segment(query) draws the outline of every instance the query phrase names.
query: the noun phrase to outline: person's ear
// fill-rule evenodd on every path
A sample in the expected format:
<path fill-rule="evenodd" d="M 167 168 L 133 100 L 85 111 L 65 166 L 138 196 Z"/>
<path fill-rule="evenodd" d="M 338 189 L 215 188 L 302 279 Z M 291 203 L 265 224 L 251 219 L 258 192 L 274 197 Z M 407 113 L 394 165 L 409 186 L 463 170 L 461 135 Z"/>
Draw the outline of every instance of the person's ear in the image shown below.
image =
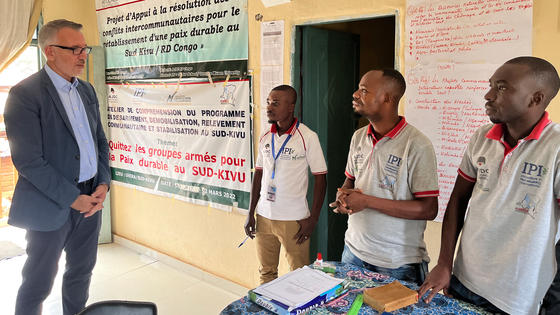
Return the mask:
<path fill-rule="evenodd" d="M 44 54 L 46 59 L 48 60 L 52 60 L 50 59 L 54 58 L 54 50 L 53 46 L 47 45 L 44 50 Z"/>
<path fill-rule="evenodd" d="M 386 92 L 384 93 L 383 94 L 383 102 L 386 103 L 393 103 L 393 97 L 390 93 Z"/>
<path fill-rule="evenodd" d="M 539 91 L 534 92 L 531 98 L 531 103 L 530 101 L 529 107 L 542 105 L 544 103 L 545 97 L 544 93 L 543 92 L 539 90 Z"/>

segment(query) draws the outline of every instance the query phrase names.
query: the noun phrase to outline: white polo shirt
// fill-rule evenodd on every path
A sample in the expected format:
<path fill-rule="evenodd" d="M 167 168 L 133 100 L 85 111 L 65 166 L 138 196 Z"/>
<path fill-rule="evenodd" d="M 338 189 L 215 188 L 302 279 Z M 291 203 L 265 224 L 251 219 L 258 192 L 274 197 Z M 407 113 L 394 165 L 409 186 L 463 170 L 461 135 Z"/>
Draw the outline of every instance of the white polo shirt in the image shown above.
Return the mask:
<path fill-rule="evenodd" d="M 488 125 L 479 128 L 471 138 L 458 171 L 463 178 L 475 183 L 467 211 L 460 244 L 453 272 L 467 288 L 488 300 L 503 311 L 514 314 L 536 313 L 539 304 L 553 280 L 556 270 L 555 243 L 559 214 L 560 170 L 560 125 L 550 122 L 546 113 L 529 135 L 512 148 L 504 141 L 502 124 Z"/>
<path fill-rule="evenodd" d="M 416 128 L 408 124 L 403 116 L 395 128 L 379 140 L 375 139 L 371 124 L 354 132 L 351 142 L 346 169 L 346 177 L 355 180 L 354 187 L 362 190 L 364 194 L 391 200 L 412 200 L 416 198 L 439 196 L 436 156 L 430 140 Z M 423 236 L 426 225 L 426 220 L 410 220 L 389 216 L 373 209 L 365 209 L 349 216 L 348 227 L 345 236 L 345 242 L 353 254 L 362 260 L 373 265 L 388 268 L 397 268 L 405 264 L 416 263 L 429 260 Z"/>
<path fill-rule="evenodd" d="M 276 131 L 276 125 L 272 123 L 271 130 L 261 137 L 259 144 L 256 169 L 263 169 L 260 196 L 256 209 L 258 214 L 272 220 L 290 221 L 303 219 L 310 216 L 306 197 L 308 185 L 308 167 L 313 175 L 326 174 L 327 168 L 318 137 L 315 133 L 302 123 L 297 127 L 297 118 L 288 131 L 279 137 Z M 289 134 L 291 137 L 276 161 L 276 169 L 274 181 L 272 178 L 272 172 L 274 164 L 271 141 L 274 136 L 276 155 Z M 276 197 L 274 202 L 267 200 L 267 191 L 272 180 L 276 188 Z"/>

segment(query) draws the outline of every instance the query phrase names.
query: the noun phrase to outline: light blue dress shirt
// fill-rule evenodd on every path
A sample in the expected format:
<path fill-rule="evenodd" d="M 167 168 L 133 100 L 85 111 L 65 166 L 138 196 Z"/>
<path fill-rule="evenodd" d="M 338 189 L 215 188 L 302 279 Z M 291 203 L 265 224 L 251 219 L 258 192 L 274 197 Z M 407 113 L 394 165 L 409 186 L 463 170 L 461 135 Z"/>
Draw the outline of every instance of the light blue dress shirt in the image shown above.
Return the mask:
<path fill-rule="evenodd" d="M 73 78 L 71 83 L 52 70 L 47 64 L 45 67 L 46 71 L 53 83 L 58 93 L 70 122 L 80 151 L 80 169 L 79 182 L 84 182 L 94 177 L 97 172 L 97 158 L 90 127 L 82 100 L 77 90 L 79 82 L 76 78 Z"/>

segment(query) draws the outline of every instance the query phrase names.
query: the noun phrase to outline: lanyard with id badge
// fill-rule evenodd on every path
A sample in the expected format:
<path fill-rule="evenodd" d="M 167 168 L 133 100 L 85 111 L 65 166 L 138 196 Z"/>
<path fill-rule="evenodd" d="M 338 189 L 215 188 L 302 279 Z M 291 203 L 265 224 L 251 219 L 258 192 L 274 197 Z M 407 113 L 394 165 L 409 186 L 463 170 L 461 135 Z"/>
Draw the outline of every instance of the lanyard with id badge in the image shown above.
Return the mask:
<path fill-rule="evenodd" d="M 291 138 L 293 134 L 289 133 L 287 137 L 285 141 L 284 141 L 277 154 L 275 154 L 275 144 L 274 140 L 275 136 L 273 133 L 271 139 L 271 144 L 273 160 L 274 160 L 272 173 L 271 178 L 271 180 L 267 189 L 267 200 L 273 202 L 276 200 L 276 191 L 277 189 L 275 184 L 274 183 L 276 167 L 276 161 L 283 151 L 287 143 Z M 296 125 L 296 131 L 299 126 L 299 120 Z"/>

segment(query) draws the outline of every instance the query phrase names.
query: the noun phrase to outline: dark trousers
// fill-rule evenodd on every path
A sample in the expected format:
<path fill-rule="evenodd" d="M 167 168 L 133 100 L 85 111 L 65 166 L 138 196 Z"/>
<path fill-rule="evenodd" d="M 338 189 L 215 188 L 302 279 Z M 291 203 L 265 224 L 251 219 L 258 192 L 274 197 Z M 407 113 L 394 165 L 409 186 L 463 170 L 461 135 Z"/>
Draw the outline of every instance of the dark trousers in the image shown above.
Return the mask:
<path fill-rule="evenodd" d="M 464 286 L 458 279 L 455 275 L 452 275 L 449 286 L 448 291 L 455 299 L 459 299 L 483 308 L 487 311 L 493 314 L 508 314 L 498 308 L 486 299 L 483 297 L 473 292 Z"/>
<path fill-rule="evenodd" d="M 42 304 L 50 293 L 57 272 L 59 260 L 63 249 L 66 253 L 66 262 L 62 286 L 63 315 L 74 315 L 83 309 L 88 298 L 89 285 L 93 269 L 95 265 L 97 254 L 97 244 L 101 221 L 101 215 L 100 211 L 87 219 L 78 211 L 72 209 L 69 217 L 65 224 L 57 230 L 45 232 L 28 230 L 26 235 L 27 245 L 26 251 L 28 256 L 22 271 L 22 282 L 17 295 L 15 315 L 30 315 L 41 314 Z M 78 185 L 82 194 L 91 194 L 93 189 L 91 180 Z"/>
<path fill-rule="evenodd" d="M 560 266 L 556 266 L 558 267 L 557 272 L 553 281 L 543 300 L 542 306 L 540 314 L 543 315 L 547 315 L 560 314 Z M 560 263 L 560 243 L 557 243 L 555 248 L 557 265 Z"/>
<path fill-rule="evenodd" d="M 389 276 L 399 280 L 415 283 L 419 286 L 421 286 L 425 279 L 428 272 L 428 263 L 424 261 L 420 263 L 405 264 L 397 268 L 386 268 L 370 264 L 362 260 L 352 253 L 349 247 L 345 244 L 341 259 L 341 262 L 353 264 L 369 270 L 375 272 Z"/>

